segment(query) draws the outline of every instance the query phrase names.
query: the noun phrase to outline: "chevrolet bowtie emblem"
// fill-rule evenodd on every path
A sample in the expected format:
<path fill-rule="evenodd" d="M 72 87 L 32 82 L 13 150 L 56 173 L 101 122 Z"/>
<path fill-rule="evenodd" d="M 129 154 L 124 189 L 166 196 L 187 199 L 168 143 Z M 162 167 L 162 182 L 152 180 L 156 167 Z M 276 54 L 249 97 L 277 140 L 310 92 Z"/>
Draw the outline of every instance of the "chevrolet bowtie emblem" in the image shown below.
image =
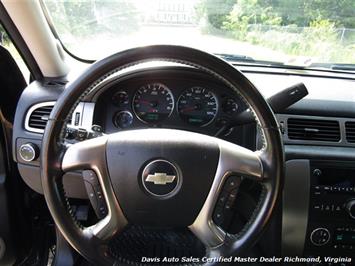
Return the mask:
<path fill-rule="evenodd" d="M 145 180 L 147 182 L 152 182 L 157 185 L 167 185 L 165 184 L 171 183 L 175 180 L 176 176 L 174 175 L 168 175 L 165 173 L 154 173 L 154 175 L 150 174 L 149 174 Z"/>

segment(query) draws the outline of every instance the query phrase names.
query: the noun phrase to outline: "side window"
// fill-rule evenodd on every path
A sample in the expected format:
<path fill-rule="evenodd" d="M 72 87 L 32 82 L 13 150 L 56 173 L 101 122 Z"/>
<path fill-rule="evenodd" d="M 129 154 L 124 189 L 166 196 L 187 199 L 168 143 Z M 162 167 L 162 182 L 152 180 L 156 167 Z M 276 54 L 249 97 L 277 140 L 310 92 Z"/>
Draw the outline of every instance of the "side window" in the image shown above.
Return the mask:
<path fill-rule="evenodd" d="M 1 45 L 7 49 L 15 60 L 25 79 L 27 83 L 29 83 L 30 77 L 30 72 L 26 65 L 21 56 L 14 45 L 9 37 L 1 24 L 0 25 L 0 45 Z"/>

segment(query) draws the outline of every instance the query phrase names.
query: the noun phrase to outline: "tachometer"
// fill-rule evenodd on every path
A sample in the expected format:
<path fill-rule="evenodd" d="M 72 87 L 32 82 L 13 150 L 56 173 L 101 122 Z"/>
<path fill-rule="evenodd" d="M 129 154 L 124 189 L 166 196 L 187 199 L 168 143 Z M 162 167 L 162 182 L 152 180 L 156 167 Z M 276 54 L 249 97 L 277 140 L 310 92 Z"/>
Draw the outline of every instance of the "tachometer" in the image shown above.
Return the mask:
<path fill-rule="evenodd" d="M 159 83 L 153 83 L 140 87 L 136 92 L 133 99 L 133 109 L 137 117 L 142 121 L 148 123 L 156 123 L 162 121 L 171 115 L 174 105 L 174 99 L 172 94 L 169 88 L 163 84 Z"/>
<path fill-rule="evenodd" d="M 184 91 L 180 97 L 177 106 L 180 117 L 185 121 L 190 124 L 199 126 L 203 126 L 207 125 L 212 122 L 215 117 L 217 113 L 218 105 L 216 96 L 209 90 L 205 88 L 201 87 L 193 87 Z"/>

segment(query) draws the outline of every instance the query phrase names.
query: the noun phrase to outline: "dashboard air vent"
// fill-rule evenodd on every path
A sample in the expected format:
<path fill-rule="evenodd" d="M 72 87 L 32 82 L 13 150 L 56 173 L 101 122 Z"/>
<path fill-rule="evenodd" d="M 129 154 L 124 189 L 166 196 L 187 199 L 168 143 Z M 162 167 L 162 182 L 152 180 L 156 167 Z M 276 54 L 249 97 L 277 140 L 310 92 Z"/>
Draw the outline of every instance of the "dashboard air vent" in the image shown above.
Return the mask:
<path fill-rule="evenodd" d="M 45 102 L 47 103 L 42 103 L 32 106 L 27 114 L 26 118 L 25 125 L 26 130 L 39 133 L 43 133 L 44 130 L 48 120 L 50 114 L 53 108 L 54 104 L 54 102 Z"/>
<path fill-rule="evenodd" d="M 346 133 L 346 138 L 349 143 L 355 143 L 355 122 L 347 122 L 345 123 Z"/>
<path fill-rule="evenodd" d="M 303 119 L 294 118 L 288 118 L 288 135 L 289 139 L 299 140 L 320 141 L 339 142 L 341 138 L 339 122 L 338 121 L 330 120 Z"/>

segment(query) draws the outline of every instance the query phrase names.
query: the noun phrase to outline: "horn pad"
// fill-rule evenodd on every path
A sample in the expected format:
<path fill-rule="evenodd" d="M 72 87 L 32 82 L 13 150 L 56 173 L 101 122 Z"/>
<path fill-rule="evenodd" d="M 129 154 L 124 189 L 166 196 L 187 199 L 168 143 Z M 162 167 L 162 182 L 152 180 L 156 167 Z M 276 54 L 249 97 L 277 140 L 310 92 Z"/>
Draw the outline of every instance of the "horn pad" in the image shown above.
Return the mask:
<path fill-rule="evenodd" d="M 119 203 L 128 221 L 134 224 L 157 226 L 189 226 L 194 222 L 207 197 L 215 175 L 219 158 L 219 150 L 218 145 L 212 138 L 198 134 L 184 131 L 160 129 L 146 129 L 114 134 L 108 139 L 106 150 L 108 168 L 112 184 Z"/>

